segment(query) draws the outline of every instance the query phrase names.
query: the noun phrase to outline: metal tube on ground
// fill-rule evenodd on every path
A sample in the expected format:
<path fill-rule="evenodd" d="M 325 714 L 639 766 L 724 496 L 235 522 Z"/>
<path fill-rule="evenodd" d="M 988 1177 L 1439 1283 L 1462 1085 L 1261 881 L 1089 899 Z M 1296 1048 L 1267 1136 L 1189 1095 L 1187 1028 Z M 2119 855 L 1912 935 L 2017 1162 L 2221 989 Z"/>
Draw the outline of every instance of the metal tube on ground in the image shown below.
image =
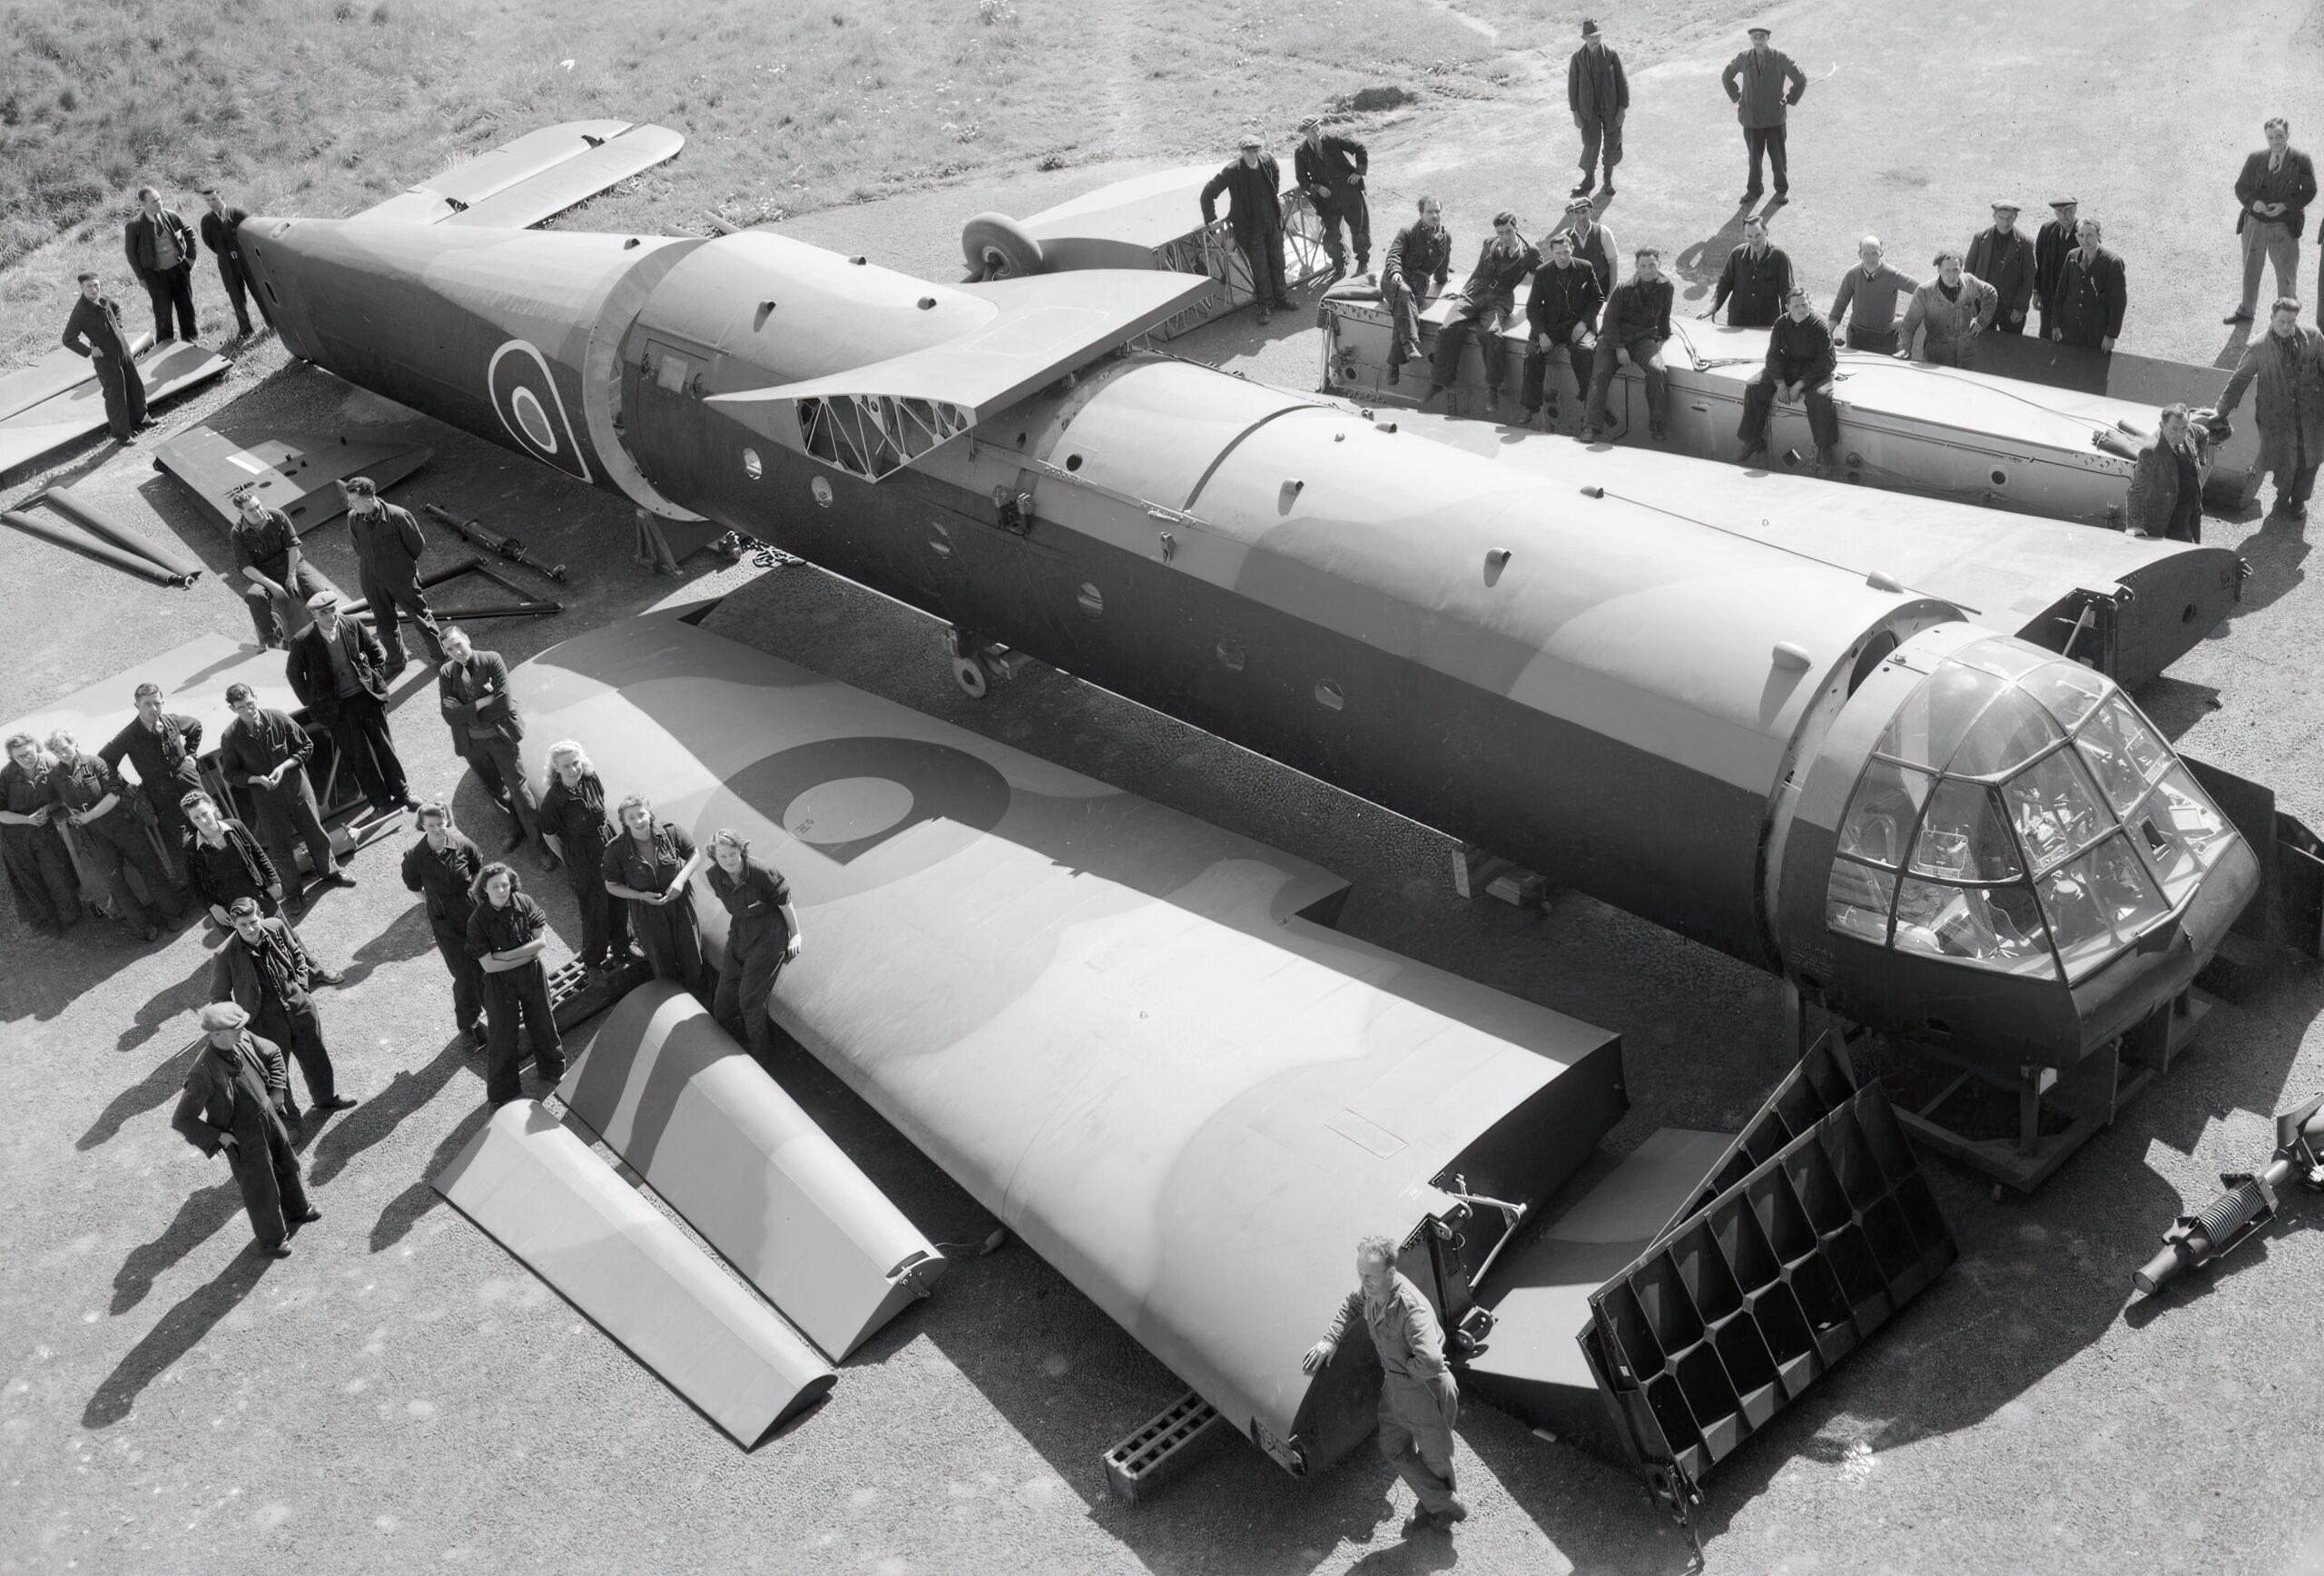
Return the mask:
<path fill-rule="evenodd" d="M 65 525 L 54 524 L 19 510 L 0 514 L 0 521 L 34 537 L 74 550 L 96 561 L 173 586 L 182 586 L 186 582 L 154 561 L 94 537 Z"/>
<path fill-rule="evenodd" d="M 141 556 L 168 571 L 172 578 L 189 586 L 202 573 L 202 566 L 172 546 L 165 547 L 132 530 L 69 489 L 52 489 L 43 496 L 50 507 L 101 539 L 123 550 Z"/>

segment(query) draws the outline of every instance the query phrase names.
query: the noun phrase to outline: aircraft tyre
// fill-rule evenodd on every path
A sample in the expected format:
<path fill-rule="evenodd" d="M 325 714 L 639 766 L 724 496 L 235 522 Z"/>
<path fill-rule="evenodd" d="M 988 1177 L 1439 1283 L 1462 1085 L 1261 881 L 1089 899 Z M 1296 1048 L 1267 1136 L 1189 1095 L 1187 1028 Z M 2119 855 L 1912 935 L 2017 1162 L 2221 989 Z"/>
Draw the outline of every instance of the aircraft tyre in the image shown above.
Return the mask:
<path fill-rule="evenodd" d="M 1041 244 L 1013 219 L 995 211 L 975 215 L 965 222 L 961 232 L 962 250 L 970 271 L 970 282 L 1025 276 L 1047 271 L 1047 264 Z"/>
<path fill-rule="evenodd" d="M 967 695 L 972 699 L 982 700 L 989 694 L 991 681 L 990 671 L 981 656 L 971 654 L 955 655 L 952 659 L 952 670 L 956 682 Z"/>

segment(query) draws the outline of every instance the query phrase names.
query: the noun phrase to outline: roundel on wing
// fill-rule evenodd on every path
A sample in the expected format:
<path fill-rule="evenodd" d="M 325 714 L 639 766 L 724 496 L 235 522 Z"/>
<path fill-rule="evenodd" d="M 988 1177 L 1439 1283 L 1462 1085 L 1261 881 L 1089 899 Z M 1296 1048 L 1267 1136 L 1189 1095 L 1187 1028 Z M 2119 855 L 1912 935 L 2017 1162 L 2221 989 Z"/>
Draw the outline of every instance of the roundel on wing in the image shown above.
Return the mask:
<path fill-rule="evenodd" d="M 886 735 L 824 739 L 771 754 L 731 775 L 704 806 L 696 832 L 698 844 L 733 820 L 737 803 L 764 820 L 777 821 L 803 848 L 822 855 L 842 870 L 911 829 L 931 822 L 949 822 L 972 838 L 997 827 L 1011 802 L 1008 781 L 990 763 L 955 747 Z M 907 869 L 889 868 L 884 862 L 868 885 L 883 885 L 950 855 L 961 843 L 931 843 L 926 859 Z M 785 874 L 796 882 L 808 872 L 786 867 Z M 861 880 L 842 880 L 848 891 L 866 884 Z"/>
<path fill-rule="evenodd" d="M 517 448 L 586 483 L 595 480 L 577 442 L 551 366 L 537 347 L 523 340 L 510 340 L 496 350 L 487 366 L 487 383 L 495 409 Z"/>

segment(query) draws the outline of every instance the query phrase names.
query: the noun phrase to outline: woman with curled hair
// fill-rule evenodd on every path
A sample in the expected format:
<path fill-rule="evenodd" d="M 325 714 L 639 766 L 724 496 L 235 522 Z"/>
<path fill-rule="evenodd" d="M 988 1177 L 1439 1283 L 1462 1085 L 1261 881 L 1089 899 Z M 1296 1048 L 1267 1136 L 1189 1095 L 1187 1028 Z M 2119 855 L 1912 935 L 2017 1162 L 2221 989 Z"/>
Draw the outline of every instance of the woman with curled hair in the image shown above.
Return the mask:
<path fill-rule="evenodd" d="M 700 998 L 704 993 L 704 966 L 689 882 L 704 858 L 684 832 L 669 822 L 656 822 L 649 798 L 632 793 L 616 807 L 619 832 L 603 856 L 600 872 L 607 893 L 630 904 L 629 919 L 657 980 L 675 981 Z"/>
<path fill-rule="evenodd" d="M 608 815 L 604 784 L 581 744 L 567 738 L 550 746 L 548 783 L 538 807 L 538 825 L 545 845 L 560 860 L 581 917 L 584 933 L 579 960 L 589 968 L 610 971 L 620 969 L 628 953 L 628 935 L 625 909 L 610 896 L 603 876 L 605 854 L 618 835 Z"/>
<path fill-rule="evenodd" d="M 521 892 L 521 881 L 509 864 L 497 862 L 482 867 L 471 890 L 472 907 L 467 928 L 468 947 L 482 971 L 484 1007 L 488 1028 L 487 1080 L 487 1101 L 495 1109 L 521 1097 L 518 1030 L 520 1019 L 531 1043 L 536 1071 L 552 1088 L 563 1078 L 566 1067 L 541 954 L 547 941 L 547 918 L 537 902 Z"/>
<path fill-rule="evenodd" d="M 746 1042 L 756 1056 L 771 1055 L 773 1045 L 768 1010 L 772 990 L 783 966 L 801 951 L 802 940 L 790 890 L 782 873 L 750 856 L 748 842 L 736 831 L 721 828 L 711 842 L 713 859 L 706 871 L 707 884 L 728 913 L 726 942 L 712 1008 L 713 1017 Z"/>
<path fill-rule="evenodd" d="M 56 763 L 32 734 L 17 733 L 5 740 L 6 763 L 0 765 L 0 867 L 4 867 L 21 920 L 34 929 L 46 934 L 63 934 L 83 919 L 79 883 L 68 851 L 54 822 L 63 815 L 46 784 Z"/>
<path fill-rule="evenodd" d="M 188 826 L 181 843 L 192 890 L 221 931 L 231 927 L 230 910 L 238 898 L 251 898 L 264 918 L 279 918 L 285 890 L 271 857 L 244 823 L 223 813 L 208 793 L 198 790 L 182 794 L 178 807 Z"/>

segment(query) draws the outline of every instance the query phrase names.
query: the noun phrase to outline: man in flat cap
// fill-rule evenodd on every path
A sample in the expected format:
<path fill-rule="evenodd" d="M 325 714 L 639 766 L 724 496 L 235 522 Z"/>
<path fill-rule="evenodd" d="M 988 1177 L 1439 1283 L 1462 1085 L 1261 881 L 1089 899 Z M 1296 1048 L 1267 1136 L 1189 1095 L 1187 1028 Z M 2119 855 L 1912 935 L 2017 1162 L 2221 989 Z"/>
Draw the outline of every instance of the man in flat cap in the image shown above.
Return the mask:
<path fill-rule="evenodd" d="M 1270 322 L 1272 309 L 1290 309 L 1283 264 L 1280 170 L 1275 160 L 1264 153 L 1261 139 L 1256 133 L 1246 133 L 1242 138 L 1237 159 L 1223 167 L 1201 190 L 1200 202 L 1205 228 L 1216 222 L 1216 199 L 1224 192 L 1229 199 L 1229 226 L 1249 268 L 1253 297 L 1261 326 Z"/>
<path fill-rule="evenodd" d="M 2034 252 L 2034 298 L 2038 310 L 2038 333 L 2045 340 L 2053 340 L 2052 302 L 2059 275 L 2066 256 L 2077 244 L 2078 200 L 2071 197 L 2049 201 L 2054 216 L 2037 231 Z"/>
<path fill-rule="evenodd" d="M 1853 350 L 1890 355 L 1897 350 L 1896 316 L 1897 300 L 1918 289 L 1918 282 L 1885 261 L 1885 250 L 1878 236 L 1867 234 L 1858 243 L 1859 266 L 1847 271 L 1837 287 L 1827 320 L 1836 332 L 1845 318 L 1847 322 L 1846 344 Z"/>
<path fill-rule="evenodd" d="M 1364 185 L 1369 159 L 1364 145 L 1343 135 L 1324 133 L 1321 117 L 1310 115 L 1301 122 L 1302 140 L 1295 153 L 1295 177 L 1315 204 L 1325 251 L 1333 264 L 1326 286 L 1347 276 L 1348 249 L 1352 244 L 1357 274 L 1368 273 L 1371 238 Z M 1345 243 L 1340 236 L 1343 224 L 1348 232 Z"/>
<path fill-rule="evenodd" d="M 309 599 L 312 623 L 289 642 L 288 681 L 314 722 L 329 731 L 343 764 L 353 775 L 374 812 L 383 814 L 417 805 L 409 796 L 406 774 L 395 748 L 385 704 L 389 694 L 387 658 L 380 640 L 369 628 L 340 615 L 336 597 L 326 590 Z"/>
<path fill-rule="evenodd" d="M 1833 394 L 1837 359 L 1830 329 L 1814 311 L 1806 286 L 1794 286 L 1787 295 L 1786 314 L 1771 328 L 1765 364 L 1747 382 L 1743 416 L 1738 436 L 1746 449 L 1741 463 L 1748 468 L 1768 464 L 1768 427 L 1776 402 L 1804 403 L 1817 451 L 1818 470 L 1827 473 L 1836 468 L 1840 430 Z"/>
<path fill-rule="evenodd" d="M 412 514 L 379 497 L 375 484 L 366 477 L 355 477 L 343 485 L 350 538 L 359 560 L 360 594 L 367 603 L 387 662 L 386 678 L 392 683 L 408 663 L 399 629 L 399 611 L 411 616 L 435 665 L 444 661 L 438 624 L 419 581 L 418 563 L 426 547 L 425 537 Z"/>
<path fill-rule="evenodd" d="M 1758 201 L 1763 192 L 1761 170 L 1763 158 L 1771 166 L 1776 197 L 1785 197 L 1788 188 L 1786 139 L 1788 107 L 1799 103 L 1808 81 L 1788 56 L 1770 46 L 1770 29 L 1759 25 L 1748 30 L 1751 44 L 1729 62 L 1720 79 L 1729 99 L 1737 104 L 1749 160 L 1749 182 L 1740 202 L 1747 204 Z"/>
<path fill-rule="evenodd" d="M 2318 186 L 2312 162 L 2305 153 L 2289 147 L 2289 121 L 2278 115 L 2264 122 L 2265 149 L 2249 154 L 2234 188 L 2240 207 L 2237 229 L 2242 241 L 2244 270 L 2239 307 L 2223 320 L 2230 325 L 2252 321 L 2263 267 L 2272 261 L 2279 298 L 2297 296 L 2299 245 L 2306 206 L 2317 197 Z"/>
<path fill-rule="evenodd" d="M 1581 133 L 1581 181 L 1570 193 L 1577 198 L 1591 193 L 1596 184 L 1596 170 L 1602 152 L 1605 195 L 1615 194 L 1613 173 L 1622 156 L 1622 125 L 1630 99 L 1620 54 L 1606 44 L 1597 21 L 1584 20 L 1581 30 L 1583 42 L 1569 63 L 1569 100 L 1576 128 Z"/>
<path fill-rule="evenodd" d="M 1620 278 L 1615 239 L 1608 227 L 1599 222 L 1594 203 L 1589 197 L 1573 197 L 1566 205 L 1563 221 L 1558 231 L 1571 236 L 1575 260 L 1590 266 L 1598 278 L 1601 295 L 1610 295 Z"/>
<path fill-rule="evenodd" d="M 249 1031 L 247 1011 L 229 1000 L 204 1007 L 199 1022 L 207 1039 L 188 1074 L 171 1125 L 206 1157 L 225 1153 L 261 1253 L 278 1258 L 290 1256 L 287 1239 L 294 1226 L 321 1218 L 309 1200 L 284 1116 L 290 1099 L 286 1068 L 280 1047 Z"/>
<path fill-rule="evenodd" d="M 2034 245 L 2015 228 L 2020 209 L 2014 202 L 1998 202 L 1992 205 L 1993 223 L 1970 241 L 1964 265 L 1967 272 L 1994 287 L 1998 305 L 1990 331 L 2016 335 L 2024 333 L 2028 308 L 2035 285 Z"/>

